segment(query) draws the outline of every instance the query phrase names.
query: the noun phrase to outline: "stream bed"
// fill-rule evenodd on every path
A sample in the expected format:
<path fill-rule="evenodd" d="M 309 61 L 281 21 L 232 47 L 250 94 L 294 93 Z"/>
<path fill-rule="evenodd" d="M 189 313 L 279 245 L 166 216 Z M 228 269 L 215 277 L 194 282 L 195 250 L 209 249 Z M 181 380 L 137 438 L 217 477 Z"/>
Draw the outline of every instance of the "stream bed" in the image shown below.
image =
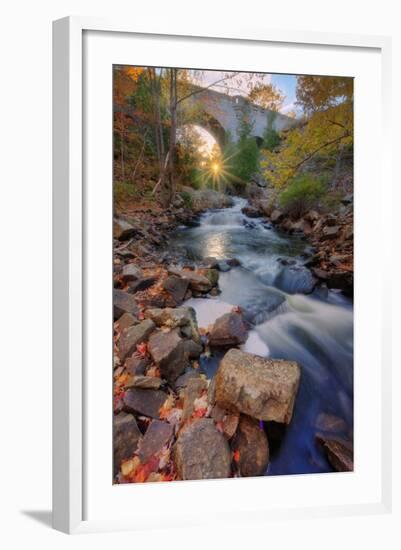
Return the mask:
<path fill-rule="evenodd" d="M 171 247 L 189 261 L 198 262 L 207 257 L 223 260 L 237 258 L 241 264 L 220 273 L 219 286 L 221 293 L 216 298 L 193 298 L 184 304 L 195 308 L 199 327 L 206 327 L 234 306 L 240 306 L 251 328 L 247 342 L 241 347 L 246 351 L 265 357 L 295 360 L 301 365 L 301 381 L 295 405 L 293 419 L 288 427 L 265 422 L 270 448 L 270 462 L 266 475 L 332 472 L 332 468 L 320 446 L 315 441 L 316 433 L 323 433 L 327 427 L 325 420 L 333 415 L 342 421 L 339 435 L 352 439 L 353 419 L 353 303 L 339 292 L 317 287 L 310 293 L 311 273 L 302 266 L 311 251 L 310 245 L 304 238 L 280 233 L 262 218 L 250 219 L 240 211 L 247 203 L 245 199 L 235 198 L 233 207 L 220 210 L 208 211 L 201 215 L 198 226 L 178 228 L 172 236 Z M 210 357 L 201 357 L 201 367 L 209 378 L 213 376 L 224 352 L 216 352 Z"/>

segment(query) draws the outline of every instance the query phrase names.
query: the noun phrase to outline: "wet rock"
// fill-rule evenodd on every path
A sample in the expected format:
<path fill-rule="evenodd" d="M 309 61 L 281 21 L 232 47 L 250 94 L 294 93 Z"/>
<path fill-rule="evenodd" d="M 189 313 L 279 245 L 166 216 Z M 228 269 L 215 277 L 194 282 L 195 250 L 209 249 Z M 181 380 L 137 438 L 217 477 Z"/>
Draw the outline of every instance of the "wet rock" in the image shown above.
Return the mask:
<path fill-rule="evenodd" d="M 128 293 L 118 289 L 113 289 L 113 300 L 114 320 L 118 320 L 124 313 L 129 313 L 135 316 L 139 314 L 139 309 L 133 296 Z"/>
<path fill-rule="evenodd" d="M 142 464 L 147 463 L 152 456 L 159 453 L 172 437 L 174 432 L 174 426 L 168 423 L 158 420 L 153 420 L 149 426 L 144 436 L 139 445 L 137 454 Z"/>
<path fill-rule="evenodd" d="M 246 206 L 241 209 L 241 212 L 250 218 L 257 218 L 261 217 L 261 214 L 259 210 L 255 208 L 250 206 Z"/>
<path fill-rule="evenodd" d="M 204 258 L 201 263 L 201 265 L 205 267 L 214 269 L 218 268 L 219 260 L 218 260 L 214 257 L 209 256 L 209 257 Z"/>
<path fill-rule="evenodd" d="M 172 275 L 163 282 L 163 287 L 172 297 L 177 305 L 180 305 L 183 301 L 189 285 L 189 281 L 186 279 Z"/>
<path fill-rule="evenodd" d="M 201 339 L 199 334 L 195 310 L 191 307 L 181 307 L 179 308 L 156 308 L 148 309 L 145 313 L 145 317 L 153 320 L 159 327 L 163 326 L 173 328 L 180 327 L 181 331 L 185 327 L 189 327 L 191 332 L 186 335 L 191 338 L 196 342 L 200 344 Z"/>
<path fill-rule="evenodd" d="M 123 400 L 123 407 L 125 412 L 141 414 L 148 417 L 157 419 L 160 417 L 159 412 L 160 408 L 162 407 L 168 396 L 164 391 L 139 388 L 133 388 L 126 391 Z"/>
<path fill-rule="evenodd" d="M 210 281 L 206 276 L 192 272 L 185 271 L 187 272 L 183 272 L 183 277 L 189 280 L 189 286 L 191 290 L 199 292 L 204 293 L 208 292 L 213 286 Z"/>
<path fill-rule="evenodd" d="M 352 445 L 350 442 L 340 439 L 330 438 L 326 438 L 320 435 L 316 435 L 316 441 L 322 445 L 326 453 L 328 460 L 334 469 L 341 472 L 350 471 L 354 471 L 353 456 L 353 450 Z"/>
<path fill-rule="evenodd" d="M 184 340 L 177 334 L 177 331 L 171 331 L 167 333 L 161 332 L 156 332 L 152 334 L 149 340 L 148 347 L 149 352 L 153 360 L 159 367 L 161 375 L 170 383 L 174 382 L 185 369 L 188 364 L 188 358 L 185 352 Z"/>
<path fill-rule="evenodd" d="M 140 355 L 139 353 L 134 353 L 131 357 L 126 360 L 125 365 L 126 370 L 129 375 L 133 376 L 137 376 L 144 375 L 146 368 L 150 363 L 150 361 L 148 357 Z"/>
<path fill-rule="evenodd" d="M 138 427 L 135 419 L 133 415 L 122 412 L 114 416 L 113 423 L 113 436 L 114 458 L 113 462 L 114 474 L 115 476 L 117 474 L 120 468 L 121 462 L 131 457 L 136 451 L 141 438 L 141 433 Z"/>
<path fill-rule="evenodd" d="M 190 339 L 184 341 L 184 348 L 186 353 L 190 360 L 191 359 L 198 359 L 201 354 L 203 350 L 203 346 L 200 344 Z"/>
<path fill-rule="evenodd" d="M 310 270 L 303 266 L 286 266 L 280 271 L 275 280 L 275 285 L 282 290 L 290 294 L 301 293 L 308 294 L 312 292 L 317 282 Z"/>
<path fill-rule="evenodd" d="M 137 229 L 123 219 L 114 218 L 113 223 L 113 237 L 119 240 L 122 241 L 128 240 L 136 236 L 138 232 Z"/>
<path fill-rule="evenodd" d="M 269 459 L 269 449 L 267 437 L 264 431 L 260 426 L 258 421 L 245 415 L 241 415 L 237 431 L 233 439 L 232 444 L 233 450 L 239 452 L 238 466 L 241 476 L 245 477 L 260 476 L 264 474 L 268 465 Z"/>
<path fill-rule="evenodd" d="M 227 262 L 229 261 L 219 261 L 217 267 L 220 272 L 225 272 L 230 271 L 231 267 L 231 265 Z"/>
<path fill-rule="evenodd" d="M 200 419 L 188 425 L 181 431 L 174 448 L 173 454 L 175 467 L 179 477 L 184 480 L 209 479 L 226 478 L 230 476 L 231 453 L 227 442 L 223 435 L 217 430 L 212 419 Z"/>
<path fill-rule="evenodd" d="M 184 422 L 189 419 L 192 415 L 194 411 L 194 404 L 195 400 L 199 398 L 202 394 L 208 388 L 208 384 L 206 380 L 202 378 L 191 378 L 188 382 L 185 389 L 184 396 L 183 410 L 182 421 Z"/>
<path fill-rule="evenodd" d="M 219 273 L 218 270 L 214 269 L 207 269 L 204 273 L 204 274 L 209 281 L 213 288 L 214 287 L 218 284 L 219 277 Z"/>
<path fill-rule="evenodd" d="M 240 412 L 261 420 L 271 420 L 283 423 L 290 423 L 292 416 L 294 404 L 300 381 L 300 368 L 296 362 L 292 361 L 267 359 L 233 348 L 228 351 L 221 361 L 215 377 L 216 391 L 215 395 L 216 403 L 223 408 Z"/>
<path fill-rule="evenodd" d="M 315 426 L 319 431 L 338 433 L 345 432 L 347 431 L 347 425 L 345 421 L 341 418 L 337 416 L 327 413 L 322 412 L 318 415 Z"/>
<path fill-rule="evenodd" d="M 353 292 L 353 273 L 348 271 L 344 271 L 334 271 L 330 273 L 327 279 L 327 285 L 331 288 L 339 289 L 349 296 L 352 296 Z"/>
<path fill-rule="evenodd" d="M 319 279 L 323 280 L 327 280 L 329 276 L 329 274 L 327 271 L 320 268 L 313 268 L 312 271 L 315 276 Z"/>
<path fill-rule="evenodd" d="M 248 329 L 243 319 L 241 314 L 232 312 L 233 313 L 227 313 L 216 320 L 210 333 L 209 342 L 211 346 L 234 346 L 239 345 L 245 342 L 248 335 Z"/>
<path fill-rule="evenodd" d="M 160 378 L 152 376 L 136 375 L 131 378 L 126 384 L 126 388 L 134 387 L 146 389 L 152 389 L 156 390 L 160 388 L 163 382 Z"/>
<path fill-rule="evenodd" d="M 122 278 L 126 281 L 135 281 L 139 279 L 143 276 L 142 270 L 136 265 L 132 263 L 131 263 L 124 266 L 121 273 Z"/>
<path fill-rule="evenodd" d="M 241 265 L 241 261 L 236 258 L 230 258 L 232 259 L 227 259 L 226 262 L 230 267 L 237 267 Z"/>
<path fill-rule="evenodd" d="M 120 337 L 119 344 L 119 352 L 121 360 L 124 361 L 126 357 L 132 354 L 136 350 L 136 346 L 141 343 L 146 342 L 156 326 L 154 322 L 150 319 L 146 319 L 138 324 L 130 327 L 122 332 Z"/>

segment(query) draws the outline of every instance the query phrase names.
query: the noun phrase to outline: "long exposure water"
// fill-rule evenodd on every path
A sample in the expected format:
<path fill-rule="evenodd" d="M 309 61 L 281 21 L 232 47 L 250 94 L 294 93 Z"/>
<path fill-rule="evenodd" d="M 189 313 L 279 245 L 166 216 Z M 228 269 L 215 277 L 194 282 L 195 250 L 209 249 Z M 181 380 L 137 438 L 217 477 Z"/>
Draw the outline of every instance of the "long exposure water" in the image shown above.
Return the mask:
<path fill-rule="evenodd" d="M 271 459 L 266 475 L 274 475 L 333 471 L 321 448 L 315 441 L 316 433 L 324 432 L 325 427 L 321 420 L 332 414 L 344 420 L 339 435 L 352 438 L 353 418 L 353 304 L 339 292 L 318 288 L 308 294 L 302 293 L 310 282 L 310 273 L 302 267 L 311 246 L 302 238 L 279 233 L 262 219 L 250 219 L 240 211 L 246 203 L 245 199 L 235 198 L 233 207 L 222 210 L 208 211 L 201 216 L 199 225 L 195 227 L 179 227 L 173 236 L 172 243 L 174 249 L 190 260 L 197 261 L 207 257 L 214 257 L 221 260 L 237 258 L 242 264 L 220 274 L 219 284 L 221 293 L 217 298 L 194 298 L 185 303 L 196 309 L 199 326 L 206 327 L 234 305 L 240 305 L 251 328 L 248 340 L 242 347 L 247 351 L 266 357 L 296 360 L 302 368 L 301 382 L 291 423 L 287 428 L 271 423 L 265 423 L 271 449 Z M 202 359 L 202 367 L 210 377 L 214 374 L 223 353 L 215 352 L 214 356 Z"/>

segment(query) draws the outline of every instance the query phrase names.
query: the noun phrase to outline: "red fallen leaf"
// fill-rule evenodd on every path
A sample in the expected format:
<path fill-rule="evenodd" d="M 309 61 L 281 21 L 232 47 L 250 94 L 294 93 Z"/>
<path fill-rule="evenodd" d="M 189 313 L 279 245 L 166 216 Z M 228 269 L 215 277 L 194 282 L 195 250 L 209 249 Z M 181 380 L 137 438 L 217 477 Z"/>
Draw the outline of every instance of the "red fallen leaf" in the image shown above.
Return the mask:
<path fill-rule="evenodd" d="M 145 319 L 145 315 L 143 311 L 140 311 L 138 314 L 138 318 L 139 320 L 143 320 Z"/>
<path fill-rule="evenodd" d="M 197 409 L 193 414 L 193 417 L 197 418 L 201 418 L 205 416 L 207 412 L 207 408 L 199 408 L 201 409 Z"/>
<path fill-rule="evenodd" d="M 240 306 L 235 306 L 230 310 L 234 313 L 242 313 L 242 310 Z"/>
<path fill-rule="evenodd" d="M 233 458 L 236 463 L 238 463 L 240 459 L 240 454 L 239 450 L 236 450 L 234 453 Z"/>
<path fill-rule="evenodd" d="M 137 345 L 136 348 L 138 352 L 142 357 L 146 356 L 148 350 L 147 343 L 145 342 L 142 343 Z"/>

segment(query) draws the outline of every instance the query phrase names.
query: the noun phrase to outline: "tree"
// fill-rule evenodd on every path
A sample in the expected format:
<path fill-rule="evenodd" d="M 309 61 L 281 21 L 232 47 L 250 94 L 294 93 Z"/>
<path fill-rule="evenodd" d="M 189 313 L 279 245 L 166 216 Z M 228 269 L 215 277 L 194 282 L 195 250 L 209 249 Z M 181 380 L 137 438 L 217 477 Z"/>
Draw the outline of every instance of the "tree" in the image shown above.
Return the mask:
<path fill-rule="evenodd" d="M 306 118 L 304 122 L 288 132 L 282 143 L 280 151 L 271 152 L 265 151 L 262 163 L 266 175 L 276 187 L 282 187 L 302 169 L 313 158 L 317 155 L 330 155 L 341 158 L 341 149 L 353 143 L 353 82 L 352 78 L 302 76 L 297 79 L 297 103 L 303 107 Z"/>
<path fill-rule="evenodd" d="M 263 83 L 257 83 L 250 92 L 248 97 L 250 101 L 257 104 L 266 109 L 278 112 L 282 107 L 286 97 L 276 86 L 270 83 L 265 84 Z"/>

